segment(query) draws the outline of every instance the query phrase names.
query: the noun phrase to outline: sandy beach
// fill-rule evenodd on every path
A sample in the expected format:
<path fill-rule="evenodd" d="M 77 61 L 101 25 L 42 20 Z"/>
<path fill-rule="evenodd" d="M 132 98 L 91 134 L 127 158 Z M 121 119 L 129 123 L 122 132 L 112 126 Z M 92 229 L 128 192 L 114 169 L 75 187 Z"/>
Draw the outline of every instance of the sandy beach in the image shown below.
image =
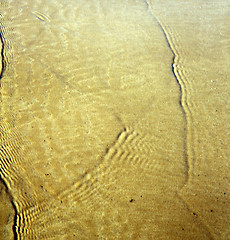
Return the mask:
<path fill-rule="evenodd" d="M 0 89 L 0 239 L 126 239 L 193 240 L 201 239 L 230 240 L 230 160 L 230 136 L 229 31 L 226 25 L 229 21 L 230 7 L 227 1 L 176 1 L 92 0 L 66 1 L 54 0 L 10 1 L 0 0 L 1 65 Z"/>

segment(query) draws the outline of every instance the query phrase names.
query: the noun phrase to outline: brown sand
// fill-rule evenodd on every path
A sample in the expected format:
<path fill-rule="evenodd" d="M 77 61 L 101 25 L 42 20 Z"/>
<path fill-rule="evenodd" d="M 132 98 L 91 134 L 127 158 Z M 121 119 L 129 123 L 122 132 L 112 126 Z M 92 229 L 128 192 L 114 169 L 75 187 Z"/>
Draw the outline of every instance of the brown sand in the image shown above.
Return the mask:
<path fill-rule="evenodd" d="M 7 188 L 0 205 L 5 217 L 1 221 L 3 234 L 21 239 L 230 239 L 229 144 L 229 85 L 227 81 L 229 54 L 227 50 L 227 17 L 229 13 L 227 2 L 200 1 L 64 1 L 20 1 L 1 1 L 2 64 L 6 66 L 1 78 L 0 127 L 0 174 Z M 15 208 L 15 217 L 7 218 Z"/>

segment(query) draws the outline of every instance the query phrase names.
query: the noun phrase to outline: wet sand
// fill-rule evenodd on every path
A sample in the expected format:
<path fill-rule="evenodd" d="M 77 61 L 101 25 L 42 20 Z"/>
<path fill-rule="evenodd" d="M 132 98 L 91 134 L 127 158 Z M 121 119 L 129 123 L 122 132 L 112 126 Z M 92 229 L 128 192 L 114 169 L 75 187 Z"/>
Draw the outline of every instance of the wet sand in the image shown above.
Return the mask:
<path fill-rule="evenodd" d="M 7 239 L 14 236 L 20 239 L 230 239 L 229 152 L 229 84 L 227 80 L 229 65 L 227 21 L 229 10 L 227 2 L 159 1 L 68 1 L 64 3 L 58 0 L 45 1 L 1 1 L 2 71 L 1 77 L 0 128 L 0 175 L 3 182 L 0 210 L 5 216 L 1 221 L 0 238 Z"/>

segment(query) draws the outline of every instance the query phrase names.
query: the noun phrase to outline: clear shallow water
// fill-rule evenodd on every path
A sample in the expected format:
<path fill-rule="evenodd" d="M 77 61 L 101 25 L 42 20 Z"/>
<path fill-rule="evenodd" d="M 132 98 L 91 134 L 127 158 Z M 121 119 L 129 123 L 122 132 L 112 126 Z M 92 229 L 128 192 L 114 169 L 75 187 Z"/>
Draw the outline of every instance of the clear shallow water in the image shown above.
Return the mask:
<path fill-rule="evenodd" d="M 226 3 L 169 2 L 119 1 L 70 1 L 64 4 L 60 1 L 7 1 L 1 2 L 2 14 L 1 18 L 2 58 L 6 67 L 1 79 L 1 177 L 8 189 L 15 211 L 15 218 L 10 217 L 3 234 L 7 240 L 10 229 L 18 239 L 116 239 L 229 239 L 229 194 L 228 131 L 229 127 L 228 90 L 229 86 L 227 79 L 229 56 L 227 52 L 227 23 L 228 7 Z"/>

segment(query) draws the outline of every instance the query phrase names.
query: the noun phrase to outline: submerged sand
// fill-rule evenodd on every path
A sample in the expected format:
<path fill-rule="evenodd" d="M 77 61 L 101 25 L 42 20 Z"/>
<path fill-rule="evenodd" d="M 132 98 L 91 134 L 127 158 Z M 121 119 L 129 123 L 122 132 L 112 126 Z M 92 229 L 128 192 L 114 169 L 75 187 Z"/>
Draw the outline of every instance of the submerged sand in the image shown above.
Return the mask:
<path fill-rule="evenodd" d="M 2 60 L 0 116 L 0 176 L 2 180 L 0 209 L 2 213 L 0 239 L 97 239 L 230 239 L 229 129 L 229 52 L 227 48 L 229 33 L 227 27 L 229 8 L 227 1 L 138 1 L 47 1 L 1 1 L 1 12 Z"/>

